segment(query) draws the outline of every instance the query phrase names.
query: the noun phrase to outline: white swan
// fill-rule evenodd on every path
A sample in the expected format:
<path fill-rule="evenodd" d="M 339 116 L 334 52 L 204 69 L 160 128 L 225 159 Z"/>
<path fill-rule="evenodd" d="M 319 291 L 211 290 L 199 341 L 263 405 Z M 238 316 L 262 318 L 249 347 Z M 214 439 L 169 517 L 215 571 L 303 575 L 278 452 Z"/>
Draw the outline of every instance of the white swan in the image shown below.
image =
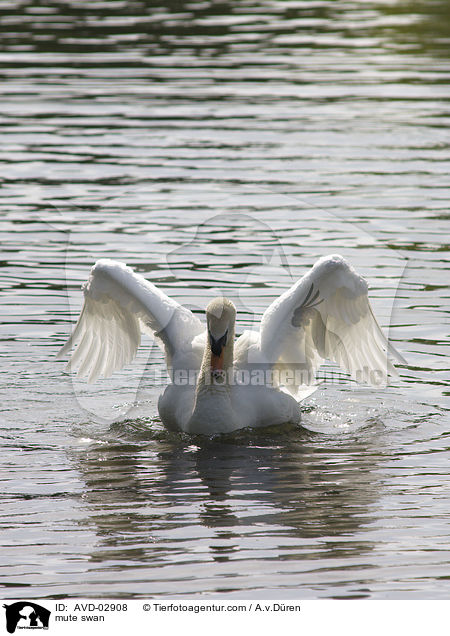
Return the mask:
<path fill-rule="evenodd" d="M 106 259 L 99 260 L 92 269 L 84 289 L 84 305 L 71 337 L 58 353 L 59 358 L 77 344 L 67 368 L 79 367 L 78 374 L 93 382 L 101 375 L 107 377 L 133 360 L 140 343 L 141 332 L 147 332 L 157 338 L 164 351 L 171 382 L 159 399 L 158 406 L 161 419 L 168 428 L 210 435 L 232 431 L 240 428 L 272 425 L 300 421 L 299 400 L 315 391 L 315 371 L 325 359 L 333 360 L 355 380 L 376 386 L 386 383 L 388 374 L 394 374 L 395 370 L 387 355 L 402 363 L 406 362 L 384 336 L 374 316 L 368 299 L 367 284 L 341 256 L 333 255 L 320 259 L 308 273 L 270 305 L 263 315 L 259 331 L 245 331 L 234 344 L 236 308 L 227 298 L 215 298 L 206 309 L 206 330 L 198 318 L 126 265 Z"/>

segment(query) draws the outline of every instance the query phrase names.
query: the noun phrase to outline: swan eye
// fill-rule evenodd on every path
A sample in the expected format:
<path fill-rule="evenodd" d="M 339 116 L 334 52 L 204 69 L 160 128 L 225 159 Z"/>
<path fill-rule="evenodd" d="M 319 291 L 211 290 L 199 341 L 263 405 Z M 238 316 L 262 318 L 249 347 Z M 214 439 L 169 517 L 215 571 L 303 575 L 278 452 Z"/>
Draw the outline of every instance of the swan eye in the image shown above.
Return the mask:
<path fill-rule="evenodd" d="M 218 339 L 216 339 L 212 336 L 211 332 L 209 332 L 210 344 L 212 353 L 217 356 L 220 356 L 225 345 L 226 345 L 227 341 L 228 329 L 224 334 L 223 336 Z"/>

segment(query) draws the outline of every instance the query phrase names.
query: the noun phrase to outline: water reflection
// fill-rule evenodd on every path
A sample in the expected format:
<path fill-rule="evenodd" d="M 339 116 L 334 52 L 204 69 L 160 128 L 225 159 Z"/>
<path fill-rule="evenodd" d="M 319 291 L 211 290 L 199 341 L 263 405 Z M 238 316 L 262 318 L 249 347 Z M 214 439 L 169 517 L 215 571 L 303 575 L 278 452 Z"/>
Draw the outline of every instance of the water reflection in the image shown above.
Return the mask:
<path fill-rule="evenodd" d="M 142 65 L 153 65 L 151 56 L 158 56 L 158 65 L 168 66 L 163 56 L 186 52 L 198 58 L 198 66 L 207 58 L 265 48 L 281 50 L 285 47 L 315 48 L 324 46 L 326 38 L 330 47 L 345 46 L 344 40 L 359 39 L 361 44 L 393 47 L 401 53 L 424 53 L 447 57 L 449 51 L 450 11 L 446 0 L 384 2 L 343 4 L 338 2 L 287 2 L 267 3 L 261 6 L 256 3 L 227 2 L 172 0 L 163 3 L 144 0 L 133 2 L 72 2 L 65 0 L 53 6 L 44 6 L 37 0 L 21 1 L 20 10 L 14 11 L 7 2 L 0 9 L 0 22 L 3 26 L 2 38 L 7 50 L 21 52 L 32 50 L 42 55 L 63 54 L 74 58 L 79 69 L 91 64 L 89 55 L 109 54 L 108 67 L 123 65 L 123 55 L 127 56 L 127 64 L 136 69 Z M 19 67 L 23 65 L 19 58 L 13 63 Z M 123 54 L 117 56 L 117 46 Z"/>
<path fill-rule="evenodd" d="M 379 25 L 373 28 L 373 32 L 382 38 L 387 45 L 394 46 L 397 51 L 408 54 L 423 54 L 432 55 L 444 58 L 448 58 L 450 54 L 450 6 L 446 0 L 438 0 L 430 2 L 411 0 L 402 0 L 395 3 L 373 3 L 374 8 L 380 13 Z"/>
<path fill-rule="evenodd" d="M 165 440 L 164 449 L 156 452 L 153 444 L 141 446 L 109 443 L 91 447 L 87 453 L 77 453 L 76 463 L 85 484 L 83 498 L 88 514 L 85 522 L 97 531 L 98 543 L 90 558 L 107 564 L 130 559 L 155 565 L 174 558 L 174 550 L 192 563 L 205 561 L 204 550 L 209 551 L 211 558 L 223 561 L 236 558 L 241 550 L 239 536 L 258 538 L 255 550 L 272 547 L 273 539 L 280 547 L 286 539 L 288 547 L 282 550 L 281 560 L 352 558 L 372 551 L 373 541 L 364 541 L 364 525 L 374 520 L 377 499 L 383 494 L 376 468 L 380 458 L 380 441 L 376 435 L 357 439 L 338 439 L 297 429 L 270 437 L 266 434 L 257 440 L 241 439 L 204 440 L 194 444 L 179 439 Z M 251 549 L 244 547 L 244 558 L 252 558 Z M 199 540 L 203 547 L 201 554 L 197 554 Z M 357 533 L 358 540 L 344 539 Z M 302 553 L 308 546 L 308 556 Z"/>

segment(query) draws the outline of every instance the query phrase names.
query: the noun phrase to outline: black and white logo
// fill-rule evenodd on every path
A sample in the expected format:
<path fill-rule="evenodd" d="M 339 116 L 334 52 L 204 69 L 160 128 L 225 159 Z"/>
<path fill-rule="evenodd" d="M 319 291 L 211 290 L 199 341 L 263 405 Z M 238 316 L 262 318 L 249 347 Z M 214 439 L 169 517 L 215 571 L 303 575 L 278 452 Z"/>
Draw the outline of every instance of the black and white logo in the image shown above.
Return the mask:
<path fill-rule="evenodd" d="M 13 634 L 18 629 L 48 629 L 49 621 L 51 612 L 47 609 L 35 603 L 28 601 L 20 601 L 9 605 L 5 604 L 3 606 L 6 612 L 6 626 L 8 633 Z"/>

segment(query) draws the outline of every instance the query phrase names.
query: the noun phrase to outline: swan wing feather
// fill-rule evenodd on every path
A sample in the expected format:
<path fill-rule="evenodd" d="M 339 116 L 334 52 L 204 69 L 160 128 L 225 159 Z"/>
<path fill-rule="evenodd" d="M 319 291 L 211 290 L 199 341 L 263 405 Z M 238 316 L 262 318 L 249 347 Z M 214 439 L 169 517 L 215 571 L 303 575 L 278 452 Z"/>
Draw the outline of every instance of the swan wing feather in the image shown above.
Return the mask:
<path fill-rule="evenodd" d="M 372 385 L 379 385 L 386 382 L 388 374 L 397 374 L 389 356 L 401 363 L 407 363 L 384 335 L 374 315 L 369 301 L 367 283 L 341 255 L 332 255 L 320 259 L 307 274 L 271 304 L 262 317 L 260 328 L 260 347 L 262 356 L 275 368 L 298 368 L 304 371 L 302 384 L 312 384 L 315 380 L 316 369 L 327 359 L 335 362 L 356 381 Z"/>
<path fill-rule="evenodd" d="M 68 369 L 78 368 L 78 375 L 87 376 L 89 382 L 93 382 L 101 375 L 108 377 L 134 359 L 141 340 L 141 332 L 154 336 L 165 351 L 167 364 L 170 369 L 174 356 L 185 350 L 190 350 L 194 338 L 204 331 L 204 327 L 199 319 L 190 311 L 171 299 L 153 284 L 124 264 L 107 259 L 100 259 L 92 268 L 87 282 L 83 285 L 84 299 L 83 307 L 71 336 L 57 354 L 58 359 L 64 356 L 76 345 L 68 365 Z"/>

